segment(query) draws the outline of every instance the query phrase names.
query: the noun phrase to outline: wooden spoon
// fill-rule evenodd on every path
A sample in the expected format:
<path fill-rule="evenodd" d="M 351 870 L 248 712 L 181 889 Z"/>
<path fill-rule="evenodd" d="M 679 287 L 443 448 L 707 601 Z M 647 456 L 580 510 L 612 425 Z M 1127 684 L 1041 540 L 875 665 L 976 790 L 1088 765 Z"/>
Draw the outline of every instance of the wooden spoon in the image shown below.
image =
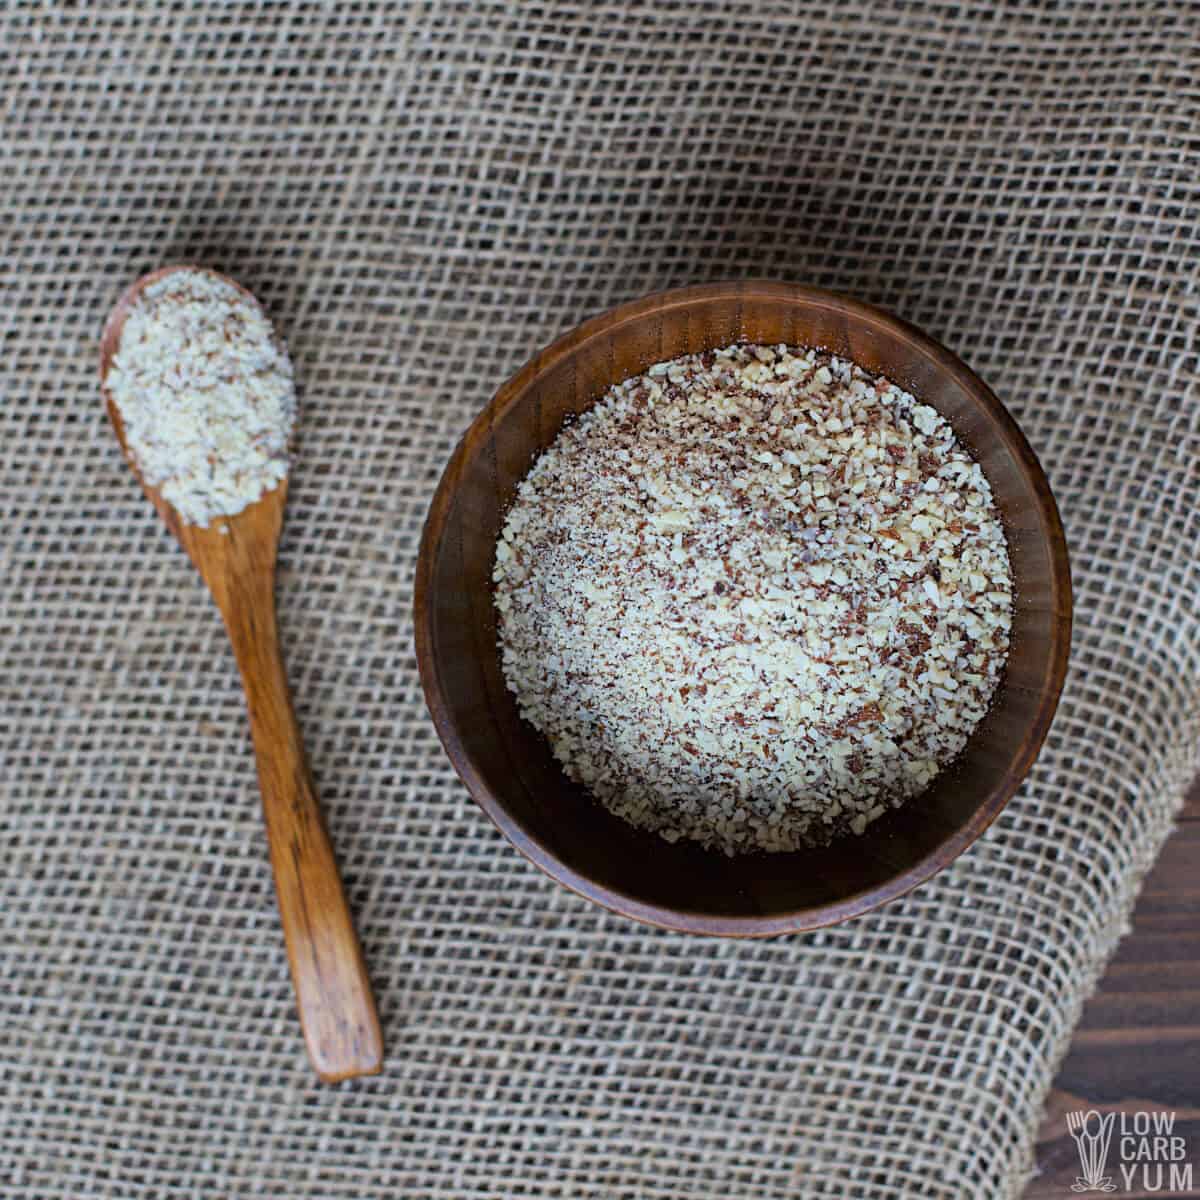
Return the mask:
<path fill-rule="evenodd" d="M 199 571 L 222 614 L 241 673 L 249 714 L 277 895 L 301 1023 L 311 1063 L 322 1080 L 330 1082 L 381 1071 L 382 1038 L 369 979 L 306 760 L 281 658 L 274 603 L 275 565 L 287 491 L 287 479 L 237 515 L 215 520 L 206 528 L 184 522 L 156 488 L 146 485 L 126 444 L 123 420 L 106 383 L 127 315 L 144 289 L 171 272 L 195 267 L 167 267 L 140 278 L 119 298 L 104 327 L 100 351 L 101 391 L 118 440 L 151 502 Z"/>

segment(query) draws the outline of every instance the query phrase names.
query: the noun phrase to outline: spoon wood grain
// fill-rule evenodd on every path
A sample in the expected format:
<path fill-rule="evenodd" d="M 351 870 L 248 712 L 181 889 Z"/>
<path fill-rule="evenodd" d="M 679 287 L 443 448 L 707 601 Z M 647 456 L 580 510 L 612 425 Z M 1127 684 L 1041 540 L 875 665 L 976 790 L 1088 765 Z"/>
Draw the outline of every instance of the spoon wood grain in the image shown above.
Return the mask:
<path fill-rule="evenodd" d="M 217 520 L 206 528 L 186 523 L 155 487 L 146 485 L 128 449 L 121 414 L 106 383 L 128 313 L 144 289 L 171 271 L 196 268 L 169 267 L 149 274 L 132 285 L 117 302 L 103 329 L 100 354 L 101 391 L 117 437 L 148 498 L 198 569 L 222 614 L 239 665 L 248 707 L 277 896 L 300 1017 L 310 1059 L 320 1078 L 329 1082 L 381 1070 L 382 1039 L 373 996 L 360 947 L 308 767 L 282 661 L 276 623 L 274 595 L 277 552 L 287 492 L 287 479 L 237 515 Z"/>

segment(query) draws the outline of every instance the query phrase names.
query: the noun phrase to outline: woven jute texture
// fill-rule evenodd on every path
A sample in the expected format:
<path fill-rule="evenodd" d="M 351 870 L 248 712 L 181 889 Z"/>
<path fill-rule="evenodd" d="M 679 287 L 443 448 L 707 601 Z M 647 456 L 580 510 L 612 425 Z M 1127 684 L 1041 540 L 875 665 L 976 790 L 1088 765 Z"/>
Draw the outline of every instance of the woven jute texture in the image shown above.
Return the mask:
<path fill-rule="evenodd" d="M 1042 1101 L 1086 994 L 1114 945 L 1195 765 L 1200 719 L 1200 451 L 1196 24 L 1188 3 L 720 5 L 660 3 L 0 5 L 0 295 L 0 1197 L 629 1197 L 1002 1197 L 1022 1191 Z M 1070 539 L 1078 598 L 1072 672 L 1049 743 L 1030 779 L 989 834 L 942 876 L 882 912 L 818 935 L 736 944 L 654 932 L 602 912 L 541 877 L 489 826 L 448 767 L 419 695 L 409 611 L 417 535 L 439 471 L 469 419 L 525 357 L 586 315 L 663 286 L 750 275 L 829 285 L 892 308 L 958 350 L 1012 407 L 1049 471 Z M 134 276 L 181 259 L 222 268 L 259 293 L 290 343 L 302 383 L 303 415 L 282 558 L 281 621 L 301 719 L 376 985 L 389 1052 L 382 1077 L 318 1086 L 303 1055 L 278 926 L 239 681 L 214 608 L 122 464 L 97 396 L 97 336 L 107 307 Z"/>

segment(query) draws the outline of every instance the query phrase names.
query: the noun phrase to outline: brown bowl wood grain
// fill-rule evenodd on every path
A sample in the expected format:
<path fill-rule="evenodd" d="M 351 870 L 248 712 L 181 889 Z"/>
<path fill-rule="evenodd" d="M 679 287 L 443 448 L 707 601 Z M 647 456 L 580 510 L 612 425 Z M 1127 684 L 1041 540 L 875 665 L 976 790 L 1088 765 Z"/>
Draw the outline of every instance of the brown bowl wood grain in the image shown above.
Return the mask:
<path fill-rule="evenodd" d="M 554 879 L 609 909 L 657 926 L 703 934 L 759 936 L 812 929 L 851 918 L 896 898 L 927 879 L 964 851 L 994 820 L 1032 765 L 1055 713 L 1067 666 L 1072 614 L 1068 556 L 1058 512 L 1046 478 L 1016 423 L 985 384 L 950 352 L 908 324 L 867 304 L 811 288 L 762 281 L 689 287 L 649 296 L 588 321 L 533 357 L 496 395 L 470 427 L 450 460 L 432 502 L 420 548 L 415 591 L 415 640 L 422 682 L 431 715 L 451 761 L 477 802 L 520 851 Z M 843 837 L 823 849 L 732 857 L 636 830 L 608 812 L 562 773 L 544 740 L 522 720 L 501 676 L 490 581 L 496 538 L 518 483 L 570 415 L 585 410 L 616 383 L 666 359 L 740 341 L 822 347 L 893 380 L 939 411 L 982 465 L 1004 521 L 1015 580 L 1015 608 L 1008 667 L 991 709 L 958 760 L 923 794 L 879 819 L 860 837 Z"/>

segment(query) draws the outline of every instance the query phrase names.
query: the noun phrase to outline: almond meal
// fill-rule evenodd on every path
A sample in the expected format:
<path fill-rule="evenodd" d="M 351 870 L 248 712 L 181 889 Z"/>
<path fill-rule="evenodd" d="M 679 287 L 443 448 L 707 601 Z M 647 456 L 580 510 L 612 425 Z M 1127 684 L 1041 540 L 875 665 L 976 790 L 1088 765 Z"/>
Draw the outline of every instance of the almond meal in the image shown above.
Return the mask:
<path fill-rule="evenodd" d="M 741 344 L 660 364 L 618 386 L 561 432 L 521 483 L 497 544 L 494 579 L 503 670 L 523 716 L 544 735 L 565 771 L 617 815 L 672 842 L 684 837 L 725 852 L 786 851 L 856 832 L 922 790 L 957 756 L 987 709 L 1007 659 L 1013 583 L 1004 534 L 984 473 L 938 413 L 892 383 L 820 350 Z"/>

